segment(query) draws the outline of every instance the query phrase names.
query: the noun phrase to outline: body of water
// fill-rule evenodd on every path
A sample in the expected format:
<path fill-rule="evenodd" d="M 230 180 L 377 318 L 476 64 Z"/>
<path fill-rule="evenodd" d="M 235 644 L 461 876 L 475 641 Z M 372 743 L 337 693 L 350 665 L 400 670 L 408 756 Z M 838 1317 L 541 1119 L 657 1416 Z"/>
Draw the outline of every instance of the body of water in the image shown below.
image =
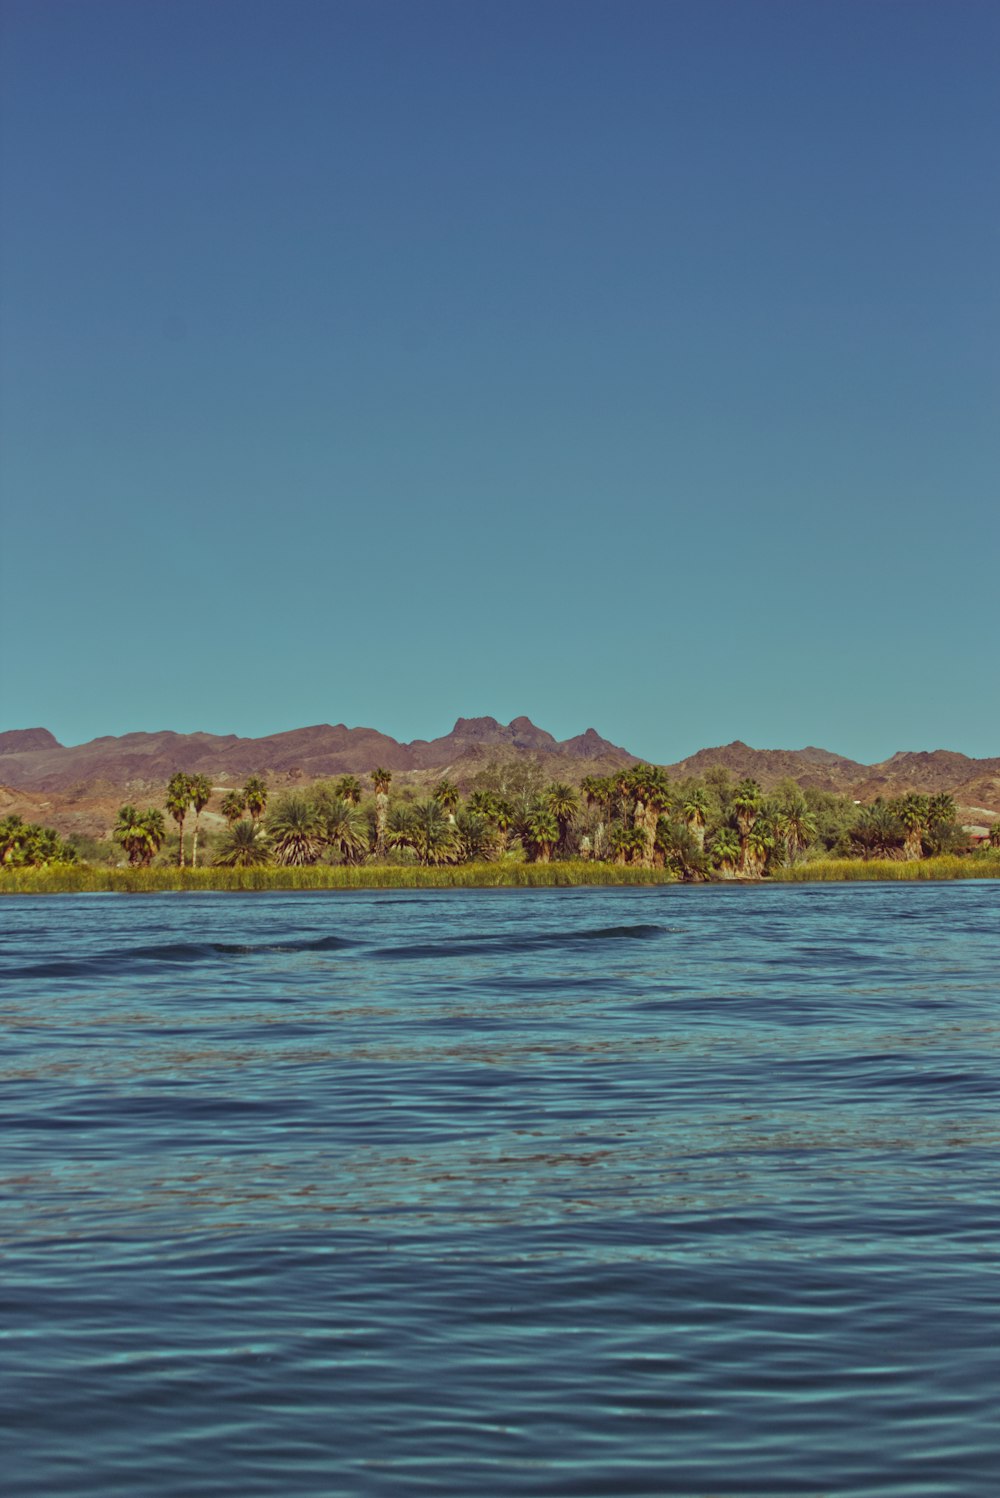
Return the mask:
<path fill-rule="evenodd" d="M 1000 1087 L 1000 884 L 947 884 L 11 898 L 0 903 L 2 1186 L 0 1293 L 5 1489 L 19 1498 L 175 1498 L 505 1495 L 768 1495 L 992 1498 L 1000 1488 Z"/>

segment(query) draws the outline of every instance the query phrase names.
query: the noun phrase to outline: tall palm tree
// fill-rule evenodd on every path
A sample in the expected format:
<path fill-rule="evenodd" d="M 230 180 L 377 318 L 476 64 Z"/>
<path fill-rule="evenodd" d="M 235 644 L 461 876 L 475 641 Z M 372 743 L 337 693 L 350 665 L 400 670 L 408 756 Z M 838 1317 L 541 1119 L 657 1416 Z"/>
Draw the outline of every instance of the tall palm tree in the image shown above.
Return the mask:
<path fill-rule="evenodd" d="M 708 797 L 705 789 L 696 786 L 690 790 L 684 799 L 681 814 L 684 822 L 690 831 L 700 850 L 704 851 L 705 831 L 708 809 Z"/>
<path fill-rule="evenodd" d="M 384 858 L 386 849 L 386 835 L 389 806 L 389 788 L 393 779 L 392 772 L 381 767 L 377 767 L 369 773 L 375 792 L 375 858 Z"/>
<path fill-rule="evenodd" d="M 262 819 L 266 811 L 268 799 L 268 788 L 264 780 L 256 776 L 251 776 L 247 781 L 243 789 L 243 797 L 246 809 L 255 822 Z"/>
<path fill-rule="evenodd" d="M 895 809 L 907 833 L 903 851 L 904 859 L 914 860 L 923 858 L 923 838 L 928 826 L 930 805 L 926 796 L 911 792 L 902 798 Z"/>
<path fill-rule="evenodd" d="M 243 793 L 236 791 L 230 791 L 223 799 L 221 806 L 221 811 L 227 822 L 231 826 L 241 819 L 246 809 L 246 803 Z"/>
<path fill-rule="evenodd" d="M 268 822 L 268 831 L 274 845 L 277 861 L 282 865 L 301 866 L 314 864 L 321 854 L 324 841 L 324 832 L 322 820 L 316 806 L 304 796 L 294 794 L 285 797 L 277 804 Z"/>
<path fill-rule="evenodd" d="M 642 864 L 646 867 L 653 867 L 657 822 L 670 805 L 671 797 L 669 778 L 665 770 L 657 766 L 643 763 L 633 767 L 628 777 L 632 795 L 635 801 L 634 816 L 634 826 L 643 836 Z"/>
<path fill-rule="evenodd" d="M 746 778 L 739 783 L 734 791 L 731 803 L 736 820 L 740 843 L 739 870 L 740 874 L 750 874 L 751 856 L 748 843 L 749 835 L 761 811 L 763 799 L 760 785 L 754 779 Z"/>
<path fill-rule="evenodd" d="M 798 854 L 810 844 L 817 834 L 817 824 L 814 816 L 810 811 L 804 797 L 800 796 L 788 800 L 773 816 L 775 834 L 784 842 L 786 855 L 789 862 L 794 862 Z"/>
<path fill-rule="evenodd" d="M 192 799 L 192 778 L 183 772 L 176 772 L 168 783 L 164 806 L 178 825 L 179 843 L 178 866 L 184 868 L 184 824 Z"/>
<path fill-rule="evenodd" d="M 201 813 L 210 800 L 213 790 L 210 780 L 205 775 L 197 774 L 189 778 L 191 799 L 195 812 L 195 824 L 193 837 L 192 858 L 192 867 L 196 867 Z"/>
<path fill-rule="evenodd" d="M 252 867 L 263 866 L 270 862 L 271 852 L 270 840 L 262 824 L 246 817 L 232 823 L 215 859 L 217 865 L 227 867 Z"/>
<path fill-rule="evenodd" d="M 337 797 L 351 806 L 359 806 L 361 799 L 361 784 L 357 777 L 350 775 L 344 775 L 336 782 L 336 791 Z"/>
<path fill-rule="evenodd" d="M 546 804 L 556 819 L 558 830 L 558 847 L 565 854 L 568 833 L 570 824 L 579 813 L 580 807 L 578 794 L 571 785 L 563 783 L 553 783 L 547 788 L 544 798 Z"/>

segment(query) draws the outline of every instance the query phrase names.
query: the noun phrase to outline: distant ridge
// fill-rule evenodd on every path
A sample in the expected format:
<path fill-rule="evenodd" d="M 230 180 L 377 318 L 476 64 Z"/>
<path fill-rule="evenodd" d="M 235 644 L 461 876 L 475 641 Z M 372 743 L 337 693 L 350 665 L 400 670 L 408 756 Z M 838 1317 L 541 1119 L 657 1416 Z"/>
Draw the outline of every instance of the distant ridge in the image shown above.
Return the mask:
<path fill-rule="evenodd" d="M 404 743 L 368 727 L 348 728 L 344 724 L 312 726 L 258 738 L 164 731 L 101 737 L 77 746 L 63 746 L 44 727 L 0 733 L 0 783 L 31 790 L 60 792 L 89 785 L 156 788 L 177 770 L 208 775 L 221 782 L 239 783 L 249 774 L 284 775 L 307 781 L 343 773 L 364 773 L 380 765 L 395 772 L 445 769 L 472 760 L 526 752 L 608 767 L 634 762 L 636 756 L 602 738 L 593 728 L 563 743 L 522 716 L 505 726 L 492 717 L 459 718 L 450 733 L 433 740 Z"/>

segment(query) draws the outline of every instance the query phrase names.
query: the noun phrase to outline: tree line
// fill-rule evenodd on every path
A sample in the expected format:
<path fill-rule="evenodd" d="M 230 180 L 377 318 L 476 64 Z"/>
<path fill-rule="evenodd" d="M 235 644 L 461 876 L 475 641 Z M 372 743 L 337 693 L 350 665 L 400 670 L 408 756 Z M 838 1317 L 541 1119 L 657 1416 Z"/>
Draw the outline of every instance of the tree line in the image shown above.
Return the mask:
<path fill-rule="evenodd" d="M 646 762 L 582 780 L 579 786 L 547 780 L 540 760 L 522 758 L 490 762 L 469 781 L 465 794 L 446 777 L 423 796 L 406 785 L 393 796 L 393 772 L 378 766 L 365 777 L 345 775 L 269 802 L 268 787 L 259 776 L 222 795 L 220 810 L 228 827 L 212 847 L 212 862 L 221 866 L 309 865 L 319 862 L 409 861 L 427 866 L 515 858 L 534 862 L 578 858 L 669 869 L 682 879 L 765 877 L 781 865 L 823 856 L 912 859 L 969 848 L 951 796 L 910 794 L 860 807 L 849 798 L 807 789 L 788 778 L 767 794 L 753 778 L 733 781 L 724 769 L 712 769 L 706 776 L 672 783 L 664 769 Z M 134 865 L 150 864 L 166 841 L 166 813 L 177 826 L 179 866 L 185 866 L 185 827 L 192 819 L 190 866 L 197 866 L 202 814 L 215 794 L 207 777 L 177 772 L 168 785 L 163 809 L 122 806 L 112 835 Z M 1000 822 L 991 831 L 992 846 L 1000 846 Z"/>

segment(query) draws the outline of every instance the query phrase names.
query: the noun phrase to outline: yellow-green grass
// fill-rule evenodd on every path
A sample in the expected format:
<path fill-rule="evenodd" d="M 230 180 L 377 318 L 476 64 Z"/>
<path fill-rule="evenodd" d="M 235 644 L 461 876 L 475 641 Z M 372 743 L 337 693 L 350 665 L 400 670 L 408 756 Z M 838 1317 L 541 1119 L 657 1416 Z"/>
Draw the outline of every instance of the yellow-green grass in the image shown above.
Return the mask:
<path fill-rule="evenodd" d="M 670 871 L 575 860 L 548 864 L 504 862 L 432 867 L 382 865 L 237 868 L 116 868 L 82 863 L 35 868 L 3 868 L 0 872 L 0 894 L 131 893 L 226 891 L 330 890 L 663 885 L 676 882 Z M 960 857 L 945 856 L 915 861 L 836 859 L 810 861 L 775 871 L 774 882 L 942 880 L 977 878 L 1000 879 L 1000 851 Z"/>
<path fill-rule="evenodd" d="M 945 855 L 918 860 L 859 859 L 825 859 L 790 866 L 776 871 L 772 878 L 780 882 L 845 881 L 900 881 L 970 879 L 1000 879 L 1000 852 L 961 856 Z"/>
<path fill-rule="evenodd" d="M 3 870 L 0 874 L 0 893 L 20 894 L 112 892 L 135 893 L 190 891 L 407 889 L 473 887 L 531 887 L 664 884 L 674 882 L 674 876 L 665 870 L 647 870 L 637 867 L 576 860 L 546 864 L 503 862 L 431 867 L 378 865 L 238 868 L 113 868 L 81 864 Z"/>

